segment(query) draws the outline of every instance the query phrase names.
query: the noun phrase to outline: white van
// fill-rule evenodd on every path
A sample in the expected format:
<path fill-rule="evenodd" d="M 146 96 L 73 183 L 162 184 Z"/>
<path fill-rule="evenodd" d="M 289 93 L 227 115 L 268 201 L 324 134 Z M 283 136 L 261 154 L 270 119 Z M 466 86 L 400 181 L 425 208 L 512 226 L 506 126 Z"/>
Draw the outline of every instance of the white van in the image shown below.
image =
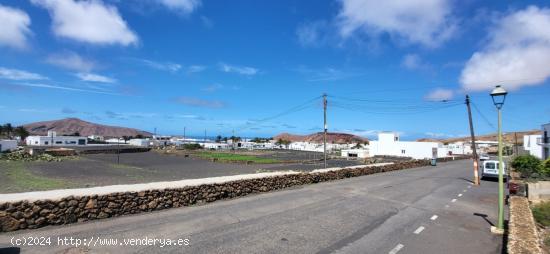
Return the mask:
<path fill-rule="evenodd" d="M 496 178 L 498 178 L 498 167 L 499 161 L 495 160 L 485 160 L 487 161 L 483 161 L 481 171 L 481 177 Z M 506 165 L 503 161 L 503 175 L 505 179 L 506 177 Z"/>

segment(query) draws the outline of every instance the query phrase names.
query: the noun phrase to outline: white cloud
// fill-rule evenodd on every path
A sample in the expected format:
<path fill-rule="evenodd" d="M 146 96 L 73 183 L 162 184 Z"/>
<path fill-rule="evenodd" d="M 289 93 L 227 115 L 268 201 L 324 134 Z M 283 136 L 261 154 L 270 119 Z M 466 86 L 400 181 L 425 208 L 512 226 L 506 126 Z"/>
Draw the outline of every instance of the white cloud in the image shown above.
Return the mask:
<path fill-rule="evenodd" d="M 251 67 L 243 66 L 239 66 L 231 65 L 223 63 L 220 63 L 220 70 L 224 72 L 231 73 L 229 72 L 237 73 L 243 75 L 252 76 L 258 73 L 259 71 L 258 69 Z"/>
<path fill-rule="evenodd" d="M 100 94 L 115 95 L 121 95 L 121 94 L 110 92 L 85 89 L 69 87 L 64 86 L 54 85 L 39 83 L 14 83 L 16 84 L 11 84 L 9 85 L 28 87 L 40 88 L 53 89 L 69 91 L 81 92 L 92 93 Z"/>
<path fill-rule="evenodd" d="M 39 74 L 17 69 L 12 69 L 0 67 L 0 78 L 4 79 L 15 80 L 43 80 L 48 79 L 48 78 Z"/>
<path fill-rule="evenodd" d="M 314 69 L 304 66 L 300 66 L 293 70 L 305 76 L 307 80 L 311 82 L 328 81 L 341 80 L 363 75 L 357 72 L 345 70 L 338 69 L 331 67 L 322 68 L 318 69 Z"/>
<path fill-rule="evenodd" d="M 101 1 L 85 1 L 63 0 L 31 0 L 34 4 L 45 8 L 49 11 L 53 21 L 53 31 L 58 36 L 82 42 L 94 44 L 118 44 L 126 46 L 138 43 L 138 37 L 127 25 L 126 21 L 121 17 L 115 6 L 105 4 Z"/>
<path fill-rule="evenodd" d="M 201 0 L 159 0 L 159 3 L 168 8 L 174 11 L 177 11 L 184 14 L 188 14 L 192 12 L 196 9 L 201 6 Z"/>
<path fill-rule="evenodd" d="M 163 63 L 145 59 L 133 59 L 141 63 L 152 68 L 164 71 L 175 72 L 179 71 L 179 70 L 183 67 L 179 64 L 168 62 L 163 62 Z"/>
<path fill-rule="evenodd" d="M 489 33 L 487 46 L 481 50 L 474 53 L 465 66 L 461 73 L 460 82 L 465 90 L 476 91 L 493 89 L 495 85 L 501 85 L 508 89 L 518 89 L 524 86 L 538 85 L 545 81 L 550 75 L 550 9 L 530 6 L 525 9 L 511 13 L 496 21 Z"/>
<path fill-rule="evenodd" d="M 204 71 L 206 68 L 206 66 L 196 65 L 192 65 L 187 68 L 187 73 L 196 73 Z"/>
<path fill-rule="evenodd" d="M 425 98 L 426 100 L 433 101 L 443 101 L 452 99 L 454 95 L 454 91 L 449 89 L 440 88 L 436 88 L 438 89 L 433 90 L 426 95 Z"/>
<path fill-rule="evenodd" d="M 402 66 L 410 70 L 412 70 L 424 68 L 425 65 L 420 57 L 416 54 L 409 54 L 405 55 L 402 61 Z"/>
<path fill-rule="evenodd" d="M 76 73 L 78 74 L 74 74 L 81 79 L 81 80 L 91 82 L 110 83 L 116 83 L 117 80 L 112 78 L 97 74 L 91 73 Z"/>
<path fill-rule="evenodd" d="M 323 34 L 327 26 L 325 22 L 321 21 L 311 22 L 304 23 L 298 26 L 296 30 L 296 34 L 299 42 L 302 46 L 317 46 L 323 43 L 325 39 Z"/>
<path fill-rule="evenodd" d="M 52 54 L 47 57 L 46 62 L 66 69 L 84 72 L 88 72 L 96 67 L 94 62 L 90 60 L 82 58 L 81 56 L 74 52 L 70 51 L 66 51 L 61 53 L 56 54 Z"/>
<path fill-rule="evenodd" d="M 342 7 L 338 16 L 338 21 L 339 31 L 342 37 L 346 38 L 351 36 L 355 31 L 360 31 L 372 36 L 377 36 L 384 33 L 398 39 L 403 39 L 408 42 L 423 45 L 429 47 L 435 47 L 447 40 L 453 35 L 456 30 L 455 21 L 451 14 L 452 9 L 451 0 L 421 0 L 413 1 L 391 0 L 380 1 L 374 0 L 340 0 Z"/>
<path fill-rule="evenodd" d="M 224 86 L 220 84 L 216 83 L 214 84 L 212 84 L 207 86 L 202 89 L 202 91 L 209 92 L 214 92 L 219 90 L 223 88 Z"/>
<path fill-rule="evenodd" d="M 0 24 L 2 24 L 0 27 L 0 45 L 11 47 L 18 49 L 23 49 L 27 47 L 27 37 L 32 34 L 30 28 L 31 20 L 27 13 L 19 9 L 4 6 L 0 4 Z"/>

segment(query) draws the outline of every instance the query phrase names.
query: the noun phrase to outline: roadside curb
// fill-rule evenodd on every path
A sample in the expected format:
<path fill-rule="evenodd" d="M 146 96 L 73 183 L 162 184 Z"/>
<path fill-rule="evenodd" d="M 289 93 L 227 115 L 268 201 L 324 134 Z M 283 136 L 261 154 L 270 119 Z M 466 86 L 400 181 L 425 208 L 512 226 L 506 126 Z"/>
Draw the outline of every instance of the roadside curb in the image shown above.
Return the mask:
<path fill-rule="evenodd" d="M 510 254 L 539 254 L 543 252 L 539 245 L 539 239 L 534 218 L 530 209 L 528 199 L 524 197 L 516 196 L 509 197 L 510 207 L 510 215 L 508 237 L 507 252 Z"/>

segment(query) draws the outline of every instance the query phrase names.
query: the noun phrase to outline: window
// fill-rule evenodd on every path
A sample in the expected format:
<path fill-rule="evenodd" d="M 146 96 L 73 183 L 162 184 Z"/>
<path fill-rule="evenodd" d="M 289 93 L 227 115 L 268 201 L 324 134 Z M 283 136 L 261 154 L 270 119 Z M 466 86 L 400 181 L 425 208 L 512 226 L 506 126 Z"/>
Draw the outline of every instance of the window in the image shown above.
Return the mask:
<path fill-rule="evenodd" d="M 394 137 L 394 141 L 399 141 L 399 137 Z"/>
<path fill-rule="evenodd" d="M 47 141 L 45 141 L 45 145 L 48 145 L 50 143 Z"/>
<path fill-rule="evenodd" d="M 60 141 L 56 141 L 55 144 L 62 144 L 64 142 Z"/>
<path fill-rule="evenodd" d="M 404 154 L 407 152 L 405 150 L 401 150 L 401 153 Z"/>

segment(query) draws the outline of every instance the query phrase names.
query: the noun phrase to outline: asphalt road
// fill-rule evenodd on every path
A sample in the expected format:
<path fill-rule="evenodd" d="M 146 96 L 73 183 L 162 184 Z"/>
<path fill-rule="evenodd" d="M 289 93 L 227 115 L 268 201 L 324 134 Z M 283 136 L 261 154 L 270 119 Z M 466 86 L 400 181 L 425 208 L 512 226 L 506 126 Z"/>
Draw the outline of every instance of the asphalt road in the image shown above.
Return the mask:
<path fill-rule="evenodd" d="M 10 240 L 26 237 L 49 237 L 52 246 L 20 246 L 22 253 L 244 253 L 466 253 L 501 253 L 502 237 L 490 234 L 490 223 L 496 220 L 497 182 L 483 181 L 480 187 L 472 186 L 469 180 L 472 174 L 469 160 L 455 162 L 441 163 L 435 167 L 427 167 L 354 178 L 225 201 L 221 201 L 201 206 L 180 208 L 145 214 L 64 226 L 53 226 L 31 231 L 22 231 L 0 234 L 0 247 L 10 247 Z M 160 246 L 158 241 L 155 246 L 127 246 L 124 240 L 137 239 L 147 238 L 180 240 L 181 246 Z M 95 242 L 96 246 L 79 246 L 60 245 L 58 238 L 65 237 Z M 96 239 L 117 239 L 117 246 L 100 246 Z"/>

